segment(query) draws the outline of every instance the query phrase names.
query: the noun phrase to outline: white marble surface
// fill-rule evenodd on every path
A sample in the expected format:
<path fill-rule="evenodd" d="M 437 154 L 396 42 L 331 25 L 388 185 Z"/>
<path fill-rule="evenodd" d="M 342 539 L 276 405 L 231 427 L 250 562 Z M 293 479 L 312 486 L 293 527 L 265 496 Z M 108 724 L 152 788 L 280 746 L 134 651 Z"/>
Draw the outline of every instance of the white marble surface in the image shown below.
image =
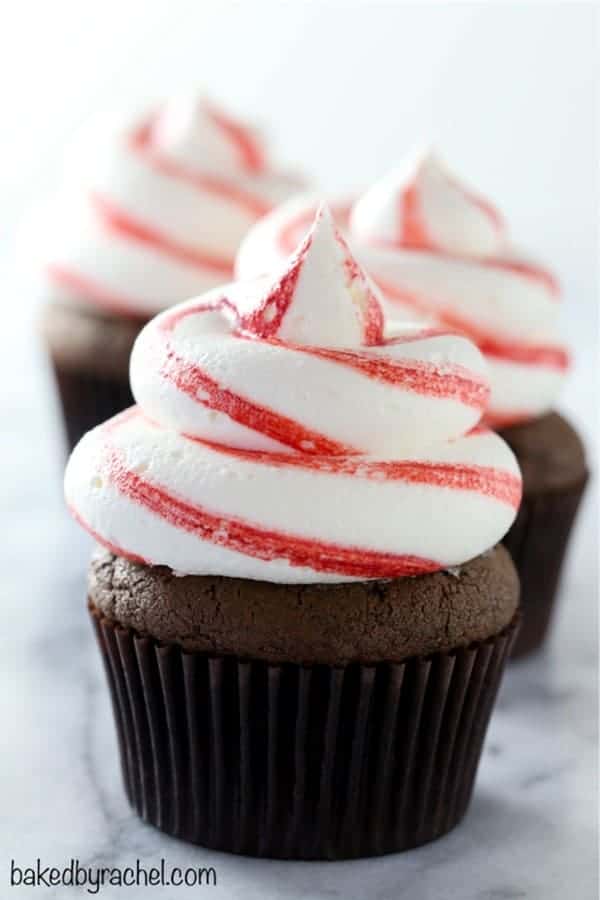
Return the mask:
<path fill-rule="evenodd" d="M 62 509 L 60 436 L 43 357 L 31 340 L 31 323 L 24 317 L 6 345 L 1 362 L 3 440 L 1 453 L 3 562 L 0 696 L 2 729 L 0 733 L 0 897 L 70 897 L 81 893 L 71 888 L 7 888 L 11 858 L 24 867 L 40 856 L 45 864 L 63 866 L 74 856 L 87 865 L 155 864 L 163 856 L 169 866 L 214 865 L 218 887 L 202 889 L 210 896 L 251 900 L 325 898 L 440 900 L 564 900 L 565 896 L 586 900 L 597 896 L 596 867 L 596 515 L 593 490 L 588 495 L 567 565 L 560 616 L 548 651 L 530 662 L 514 664 L 506 677 L 488 737 L 472 807 L 464 823 L 449 836 L 420 850 L 371 861 L 331 864 L 263 862 L 210 852 L 175 841 L 142 824 L 128 809 L 122 788 L 107 692 L 84 606 L 84 570 L 89 544 Z M 580 341 L 580 358 L 565 399 L 578 424 L 585 421 L 592 399 L 582 388 L 593 363 L 593 342 Z M 147 895 L 166 900 L 200 895 L 203 890 L 153 887 Z M 104 888 L 99 897 L 110 898 L 142 896 L 142 889 Z"/>

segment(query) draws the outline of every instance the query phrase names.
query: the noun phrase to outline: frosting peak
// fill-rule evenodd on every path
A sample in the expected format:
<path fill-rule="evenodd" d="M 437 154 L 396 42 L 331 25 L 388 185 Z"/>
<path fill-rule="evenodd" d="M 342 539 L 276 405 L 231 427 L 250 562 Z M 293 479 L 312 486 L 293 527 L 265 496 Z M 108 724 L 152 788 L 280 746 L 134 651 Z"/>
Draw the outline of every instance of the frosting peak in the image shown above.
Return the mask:
<path fill-rule="evenodd" d="M 474 345 L 462 336 L 412 327 L 398 328 L 390 338 L 382 333 L 378 291 L 371 286 L 337 231 L 327 210 L 321 210 L 311 230 L 276 275 L 228 285 L 162 313 L 141 330 L 131 358 L 131 385 L 138 405 L 87 434 L 72 453 L 65 479 L 66 499 L 78 519 L 103 543 L 116 552 L 186 574 L 213 574 L 287 582 L 343 581 L 419 574 L 462 563 L 495 544 L 511 525 L 520 497 L 520 475 L 512 453 L 497 435 L 476 427 L 488 397 L 484 360 Z"/>
<path fill-rule="evenodd" d="M 568 354 L 561 342 L 558 327 L 560 288 L 551 273 L 517 252 L 509 243 L 507 230 L 489 203 L 461 185 L 431 153 L 414 157 L 375 184 L 354 202 L 337 203 L 336 218 L 366 271 L 378 287 L 388 329 L 409 321 L 460 331 L 474 341 L 486 357 L 491 385 L 487 421 L 497 427 L 534 418 L 550 410 L 568 368 Z M 237 277 L 249 277 L 279 263 L 315 211 L 315 197 L 306 194 L 288 200 L 254 226 L 241 245 L 236 262 Z"/>
<path fill-rule="evenodd" d="M 249 128 L 240 124 L 215 107 L 205 98 L 193 96 L 176 97 L 165 105 L 148 123 L 150 143 L 156 150 L 168 154 L 173 160 L 198 172 L 218 174 L 245 172 L 256 175 L 267 170 L 265 152 L 259 141 Z"/>
<path fill-rule="evenodd" d="M 458 181 L 432 152 L 428 151 L 415 156 L 374 184 L 355 204 L 350 217 L 350 231 L 364 242 L 389 247 L 409 247 L 443 251 L 473 257 L 487 257 L 502 251 L 505 241 L 504 227 L 500 216 L 492 206 Z"/>
<path fill-rule="evenodd" d="M 260 337 L 273 337 L 303 345 L 339 347 L 349 348 L 382 343 L 383 337 L 383 316 L 378 289 L 372 284 L 353 257 L 337 228 L 327 206 L 318 210 L 314 224 L 294 254 L 289 258 L 282 274 L 264 290 L 261 281 L 256 295 L 251 291 L 237 304 L 242 317 L 242 327 Z"/>

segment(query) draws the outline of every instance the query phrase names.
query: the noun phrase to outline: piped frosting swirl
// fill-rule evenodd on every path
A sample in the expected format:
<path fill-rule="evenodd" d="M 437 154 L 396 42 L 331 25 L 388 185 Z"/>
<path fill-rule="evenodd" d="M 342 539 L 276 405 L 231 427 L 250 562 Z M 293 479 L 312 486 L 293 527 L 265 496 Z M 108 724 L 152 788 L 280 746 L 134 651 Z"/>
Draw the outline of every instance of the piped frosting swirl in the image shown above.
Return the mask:
<path fill-rule="evenodd" d="M 132 316 L 147 317 L 174 303 L 231 279 L 237 245 L 252 224 L 301 187 L 302 181 L 272 168 L 261 140 L 251 129 L 233 120 L 205 100 L 194 97 L 180 97 L 167 102 L 161 109 L 131 121 L 102 116 L 88 127 L 70 153 L 64 188 L 42 217 L 36 242 L 45 297 L 54 301 L 87 303 Z"/>
<path fill-rule="evenodd" d="M 66 498 L 75 515 L 103 543 L 122 554 L 189 574 L 217 574 L 282 582 L 344 581 L 420 574 L 459 564 L 493 546 L 511 526 L 520 498 L 521 478 L 512 452 L 498 436 L 477 426 L 488 398 L 485 363 L 478 349 L 465 337 L 411 325 L 385 333 L 381 293 L 356 262 L 327 210 L 321 210 L 307 236 L 276 274 L 228 285 L 159 315 L 142 330 L 131 357 L 131 385 L 138 405 L 86 435 L 73 453 L 66 474 Z"/>
<path fill-rule="evenodd" d="M 490 204 L 457 181 L 432 154 L 419 155 L 386 176 L 353 203 L 340 205 L 339 218 L 359 259 L 384 292 L 389 321 L 417 320 L 452 328 L 468 335 L 481 348 L 489 364 L 491 391 L 487 420 L 496 427 L 536 417 L 552 407 L 568 366 L 568 355 L 558 336 L 559 286 L 551 274 L 517 254 L 510 244 L 504 220 Z M 291 200 L 254 227 L 239 250 L 237 272 L 244 278 L 285 255 L 315 209 L 314 197 Z"/>

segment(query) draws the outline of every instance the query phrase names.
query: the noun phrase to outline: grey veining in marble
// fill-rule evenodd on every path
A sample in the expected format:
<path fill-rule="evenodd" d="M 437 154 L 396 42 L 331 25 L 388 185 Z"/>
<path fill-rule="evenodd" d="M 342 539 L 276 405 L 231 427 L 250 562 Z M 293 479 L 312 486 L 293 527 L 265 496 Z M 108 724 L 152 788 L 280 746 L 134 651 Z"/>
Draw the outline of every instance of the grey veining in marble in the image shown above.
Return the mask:
<path fill-rule="evenodd" d="M 218 887 L 199 889 L 151 888 L 147 895 L 165 900 L 202 895 L 250 900 L 317 898 L 441 900 L 592 900 L 596 895 L 596 514 L 593 492 L 588 493 L 563 583 L 563 604 L 548 651 L 533 660 L 513 665 L 508 673 L 488 737 L 472 807 L 464 823 L 446 838 L 414 852 L 373 860 L 334 864 L 264 862 L 214 853 L 177 842 L 142 824 L 129 810 L 121 786 L 115 739 L 101 667 L 84 608 L 84 567 L 90 544 L 62 510 L 59 437 L 51 394 L 41 356 L 33 346 L 26 322 L 3 362 L 2 423 L 11 422 L 1 447 L 3 551 L 0 701 L 2 705 L 0 749 L 0 897 L 71 897 L 80 893 L 71 888 L 8 890 L 9 860 L 28 865 L 38 856 L 51 865 L 64 865 L 74 856 L 87 865 L 128 865 L 138 858 L 150 866 L 163 856 L 171 866 L 212 865 L 217 869 Z M 588 408 L 576 374 L 566 402 L 577 422 L 584 421 Z M 141 890 L 106 887 L 99 895 L 104 900 L 142 895 Z"/>

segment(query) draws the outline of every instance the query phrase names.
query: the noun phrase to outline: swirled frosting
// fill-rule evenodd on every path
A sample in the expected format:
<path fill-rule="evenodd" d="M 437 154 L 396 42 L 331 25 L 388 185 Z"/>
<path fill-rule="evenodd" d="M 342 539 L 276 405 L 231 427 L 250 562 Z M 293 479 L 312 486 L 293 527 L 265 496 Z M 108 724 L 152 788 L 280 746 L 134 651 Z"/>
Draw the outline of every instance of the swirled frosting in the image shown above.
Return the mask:
<path fill-rule="evenodd" d="M 64 189 L 44 214 L 39 239 L 44 296 L 49 300 L 88 303 L 126 314 L 148 317 L 165 308 L 231 279 L 236 248 L 250 226 L 276 205 L 301 187 L 300 180 L 275 170 L 269 163 L 261 140 L 253 131 L 231 119 L 201 98 L 181 98 L 172 100 L 156 112 L 128 122 L 104 117 L 91 124 L 71 151 Z"/>
<path fill-rule="evenodd" d="M 338 221 L 342 224 L 359 259 L 384 292 L 387 302 L 385 312 L 391 321 L 419 320 L 457 329 L 476 342 L 488 360 L 491 389 L 487 421 L 497 427 L 533 418 L 551 409 L 568 366 L 568 355 L 558 336 L 559 288 L 552 275 L 518 255 L 509 243 L 504 221 L 491 205 L 458 182 L 432 154 L 418 156 L 385 177 L 354 202 L 340 205 Z M 243 278 L 284 256 L 315 209 L 315 198 L 307 196 L 286 203 L 253 228 L 239 250 L 237 270 Z"/>
<path fill-rule="evenodd" d="M 463 563 L 494 545 L 508 530 L 520 501 L 521 477 L 514 456 L 499 436 L 477 425 L 489 396 L 484 361 L 476 346 L 465 337 L 409 325 L 384 334 L 381 294 L 354 260 L 327 210 L 320 211 L 311 230 L 277 274 L 228 285 L 158 315 L 140 333 L 131 358 L 131 384 L 138 405 L 87 434 L 74 451 L 66 472 L 66 498 L 74 514 L 93 535 L 120 554 L 188 574 L 217 574 L 280 582 L 344 581 L 420 574 Z"/>

